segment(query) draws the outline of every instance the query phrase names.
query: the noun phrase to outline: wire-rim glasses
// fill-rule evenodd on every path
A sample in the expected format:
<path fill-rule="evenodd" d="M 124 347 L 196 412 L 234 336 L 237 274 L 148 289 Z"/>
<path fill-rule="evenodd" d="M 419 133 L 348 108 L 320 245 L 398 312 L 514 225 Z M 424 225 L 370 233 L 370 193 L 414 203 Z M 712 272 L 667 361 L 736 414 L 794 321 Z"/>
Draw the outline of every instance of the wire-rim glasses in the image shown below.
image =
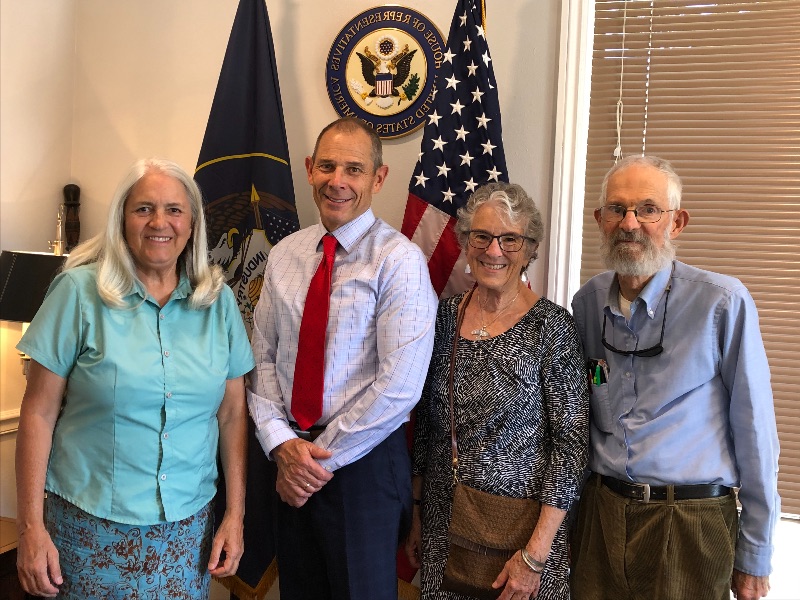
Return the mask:
<path fill-rule="evenodd" d="M 636 349 L 632 350 L 621 350 L 615 347 L 606 341 L 605 335 L 607 318 L 604 312 L 604 319 L 602 331 L 602 343 L 605 348 L 617 354 L 628 356 L 643 357 L 655 357 L 663 352 L 663 345 L 669 295 L 671 290 L 671 283 L 666 289 L 665 305 L 660 337 L 658 344 L 648 348 L 640 350 Z"/>
<path fill-rule="evenodd" d="M 655 223 L 661 220 L 664 213 L 673 212 L 675 209 L 664 210 L 654 205 L 646 204 L 633 208 L 627 208 L 623 206 L 614 204 L 610 204 L 599 208 L 601 217 L 604 221 L 614 223 L 620 222 L 624 220 L 628 212 L 632 212 L 639 223 Z"/>
<path fill-rule="evenodd" d="M 532 238 L 512 233 L 505 233 L 498 235 L 492 235 L 491 233 L 481 230 L 471 230 L 467 232 L 469 245 L 477 249 L 485 249 L 489 247 L 496 238 L 501 250 L 508 252 L 518 252 L 523 246 L 525 241 L 527 240 L 535 243 L 537 241 Z"/>

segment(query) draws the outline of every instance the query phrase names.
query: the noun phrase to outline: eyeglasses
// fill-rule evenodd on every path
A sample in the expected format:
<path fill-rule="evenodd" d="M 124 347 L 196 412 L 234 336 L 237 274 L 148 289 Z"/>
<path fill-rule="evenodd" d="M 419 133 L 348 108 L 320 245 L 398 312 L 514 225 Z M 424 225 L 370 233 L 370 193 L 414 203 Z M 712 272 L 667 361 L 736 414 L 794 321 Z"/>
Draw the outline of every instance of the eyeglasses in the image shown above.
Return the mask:
<path fill-rule="evenodd" d="M 508 252 L 516 252 L 520 250 L 526 240 L 537 242 L 533 238 L 511 233 L 506 233 L 496 236 L 492 235 L 488 232 L 480 230 L 471 230 L 467 232 L 469 245 L 477 249 L 485 249 L 489 247 L 496 238 L 501 250 Z"/>
<path fill-rule="evenodd" d="M 634 208 L 626 208 L 620 205 L 610 204 L 599 208 L 601 217 L 604 221 L 613 223 L 620 222 L 625 218 L 628 212 L 632 212 L 639 223 L 654 223 L 660 221 L 664 212 L 672 212 L 676 209 L 663 210 L 653 205 L 647 204 Z"/>
<path fill-rule="evenodd" d="M 617 354 L 628 356 L 645 357 L 651 357 L 659 355 L 663 352 L 663 343 L 669 295 L 671 290 L 671 284 L 666 288 L 665 307 L 661 330 L 660 339 L 657 345 L 641 350 L 636 349 L 631 351 L 618 349 L 607 342 L 605 337 L 606 325 L 606 316 L 604 313 L 604 319 L 602 331 L 602 343 L 605 348 Z"/>

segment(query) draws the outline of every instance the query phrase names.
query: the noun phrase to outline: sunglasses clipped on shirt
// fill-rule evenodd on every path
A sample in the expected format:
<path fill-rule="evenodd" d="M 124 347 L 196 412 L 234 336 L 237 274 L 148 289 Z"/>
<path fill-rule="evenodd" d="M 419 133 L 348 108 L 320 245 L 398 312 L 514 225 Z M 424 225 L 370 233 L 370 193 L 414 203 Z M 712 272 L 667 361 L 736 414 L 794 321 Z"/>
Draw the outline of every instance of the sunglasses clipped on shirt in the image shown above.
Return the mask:
<path fill-rule="evenodd" d="M 607 317 L 604 313 L 604 318 L 602 332 L 602 345 L 610 351 L 620 355 L 640 357 L 655 357 L 663 352 L 663 345 L 669 295 L 671 290 L 671 283 L 666 289 L 665 306 L 659 343 L 649 348 L 629 350 L 622 350 L 615 347 L 608 342 L 605 337 Z"/>

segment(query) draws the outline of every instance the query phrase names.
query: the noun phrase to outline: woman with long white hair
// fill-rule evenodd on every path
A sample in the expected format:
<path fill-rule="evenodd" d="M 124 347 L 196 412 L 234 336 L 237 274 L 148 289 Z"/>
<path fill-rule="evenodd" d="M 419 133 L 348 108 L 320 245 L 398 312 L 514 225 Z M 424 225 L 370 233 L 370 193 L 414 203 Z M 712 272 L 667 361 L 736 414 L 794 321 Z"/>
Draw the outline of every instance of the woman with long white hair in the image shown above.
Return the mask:
<path fill-rule="evenodd" d="M 174 162 L 148 158 L 134 164 L 116 191 L 105 232 L 75 248 L 49 290 L 46 299 L 17 348 L 33 358 L 21 409 L 16 458 L 19 533 L 18 572 L 23 588 L 32 595 L 69 599 L 141 597 L 207 599 L 211 577 L 235 574 L 242 553 L 247 417 L 243 377 L 255 364 L 236 302 L 218 267 L 209 265 L 201 193 L 190 176 Z M 213 499 L 216 489 L 218 448 L 225 477 L 227 505 L 225 514 L 213 537 Z"/>

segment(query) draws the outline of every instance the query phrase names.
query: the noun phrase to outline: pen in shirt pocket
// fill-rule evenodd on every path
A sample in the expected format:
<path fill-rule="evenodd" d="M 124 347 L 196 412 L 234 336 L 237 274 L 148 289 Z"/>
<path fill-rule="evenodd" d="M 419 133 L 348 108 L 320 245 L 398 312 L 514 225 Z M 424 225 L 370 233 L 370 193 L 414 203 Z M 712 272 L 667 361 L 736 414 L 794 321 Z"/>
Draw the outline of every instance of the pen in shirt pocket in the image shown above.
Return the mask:
<path fill-rule="evenodd" d="M 607 362 L 603 359 L 598 359 L 597 361 L 599 372 L 598 370 L 597 374 L 599 378 L 599 383 L 603 384 L 608 382 L 608 378 L 609 370 Z"/>
<path fill-rule="evenodd" d="M 590 385 L 598 386 L 608 382 L 608 365 L 604 359 L 589 359 L 587 362 L 587 375 Z"/>

